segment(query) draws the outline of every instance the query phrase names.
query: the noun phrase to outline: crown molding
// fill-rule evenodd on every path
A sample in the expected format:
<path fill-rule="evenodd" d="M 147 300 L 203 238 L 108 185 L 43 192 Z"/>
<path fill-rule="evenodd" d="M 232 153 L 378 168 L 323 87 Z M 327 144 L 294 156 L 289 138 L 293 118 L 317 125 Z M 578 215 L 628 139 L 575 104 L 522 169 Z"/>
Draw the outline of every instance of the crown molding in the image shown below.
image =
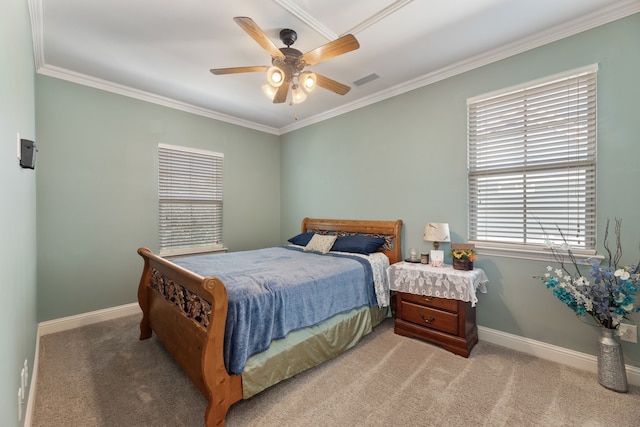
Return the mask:
<path fill-rule="evenodd" d="M 44 53 L 43 42 L 43 0 L 28 0 L 34 49 L 34 64 L 37 73 L 43 75 L 98 89 L 155 104 L 239 126 L 275 135 L 280 135 L 280 131 L 276 128 L 249 121 L 208 109 L 140 90 L 62 68 L 47 64 Z"/>
<path fill-rule="evenodd" d="M 36 71 L 46 64 L 44 58 L 43 23 L 43 11 L 42 0 L 28 0 L 28 6 L 30 17 L 32 35 L 34 52 L 34 63 Z"/>
<path fill-rule="evenodd" d="M 476 56 L 461 61 L 382 91 L 332 110 L 296 122 L 280 129 L 280 133 L 284 134 L 355 110 L 437 82 L 527 51 L 577 34 L 640 12 L 640 0 L 625 0 L 582 17 L 573 20 L 545 31 L 516 41 Z"/>
<path fill-rule="evenodd" d="M 272 0 L 277 4 L 307 25 L 315 31 L 330 41 L 336 40 L 339 36 L 311 15 L 304 9 L 291 0 Z M 365 20 L 342 34 L 356 34 L 364 30 L 375 23 L 405 6 L 414 0 L 397 0 L 385 7 Z"/>
<path fill-rule="evenodd" d="M 307 25 L 319 34 L 329 41 L 336 40 L 339 36 L 316 19 L 305 10 L 294 2 L 290 0 L 272 0 L 277 4 Z"/>
<path fill-rule="evenodd" d="M 37 73 L 88 86 L 213 119 L 275 135 L 281 135 L 349 112 L 434 83 L 550 43 L 640 12 L 640 0 L 623 0 L 605 8 L 563 24 L 451 65 L 345 105 L 296 122 L 279 129 L 228 115 L 215 111 L 99 79 L 46 64 L 43 47 L 43 7 L 43 0 L 28 0 L 31 19 L 35 66 Z"/>
<path fill-rule="evenodd" d="M 46 76 L 52 77 L 117 94 L 159 105 L 209 118 L 275 135 L 280 135 L 279 129 L 235 117 L 166 97 L 158 95 L 79 73 L 62 68 L 49 65 L 45 65 L 37 69 L 37 73 Z"/>

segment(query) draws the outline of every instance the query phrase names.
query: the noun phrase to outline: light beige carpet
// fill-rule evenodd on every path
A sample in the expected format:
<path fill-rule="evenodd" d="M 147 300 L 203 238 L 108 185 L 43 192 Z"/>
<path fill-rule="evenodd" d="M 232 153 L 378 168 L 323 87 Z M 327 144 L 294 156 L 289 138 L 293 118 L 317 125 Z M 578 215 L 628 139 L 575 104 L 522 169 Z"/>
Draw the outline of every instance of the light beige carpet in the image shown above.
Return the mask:
<path fill-rule="evenodd" d="M 284 382 L 232 407 L 227 416 L 227 426 L 602 426 L 640 426 L 640 388 L 633 386 L 627 395 L 609 391 L 598 384 L 596 374 L 539 359 L 495 345 L 480 342 L 467 360 L 424 342 L 395 335 L 390 318 L 353 349 L 335 359 Z M 41 337 L 38 380 L 34 420 L 34 427 L 115 426 L 202 426 L 206 402 L 155 338 L 138 342 L 138 315 Z"/>

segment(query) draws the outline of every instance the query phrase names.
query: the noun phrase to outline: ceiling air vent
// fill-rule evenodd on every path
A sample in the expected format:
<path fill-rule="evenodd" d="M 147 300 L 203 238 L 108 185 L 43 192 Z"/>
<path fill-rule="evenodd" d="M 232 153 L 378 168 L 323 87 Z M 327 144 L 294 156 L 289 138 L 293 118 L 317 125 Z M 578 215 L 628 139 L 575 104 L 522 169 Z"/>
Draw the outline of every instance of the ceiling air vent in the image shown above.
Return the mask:
<path fill-rule="evenodd" d="M 380 78 L 380 76 L 374 73 L 373 73 L 369 75 L 368 75 L 353 82 L 354 85 L 359 87 L 367 84 Z"/>

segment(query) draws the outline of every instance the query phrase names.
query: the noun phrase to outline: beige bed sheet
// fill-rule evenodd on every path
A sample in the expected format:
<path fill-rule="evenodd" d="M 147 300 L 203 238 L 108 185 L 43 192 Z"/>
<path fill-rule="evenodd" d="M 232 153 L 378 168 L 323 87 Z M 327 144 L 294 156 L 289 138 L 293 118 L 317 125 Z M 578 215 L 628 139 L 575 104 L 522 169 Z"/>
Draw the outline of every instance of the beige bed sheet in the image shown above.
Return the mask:
<path fill-rule="evenodd" d="M 333 358 L 354 346 L 376 326 L 391 314 L 388 307 L 381 308 L 375 307 L 363 307 L 346 313 L 339 314 L 318 325 L 292 332 L 285 338 L 273 341 L 267 350 L 251 357 L 248 361 L 242 374 L 243 392 L 243 398 L 246 399 L 279 382 Z"/>

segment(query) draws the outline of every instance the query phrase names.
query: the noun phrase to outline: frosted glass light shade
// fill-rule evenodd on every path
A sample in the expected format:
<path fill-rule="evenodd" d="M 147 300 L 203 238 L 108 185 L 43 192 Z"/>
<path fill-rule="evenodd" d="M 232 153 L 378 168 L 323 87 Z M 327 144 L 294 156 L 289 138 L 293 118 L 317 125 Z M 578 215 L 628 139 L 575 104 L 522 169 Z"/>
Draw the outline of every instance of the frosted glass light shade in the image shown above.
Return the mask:
<path fill-rule="evenodd" d="M 300 74 L 299 78 L 299 82 L 302 86 L 307 92 L 311 92 L 316 87 L 317 77 L 315 73 L 309 72 L 304 72 Z"/>
<path fill-rule="evenodd" d="M 284 72 L 278 68 L 274 66 L 271 66 L 267 71 L 267 79 L 269 83 L 273 86 L 277 88 L 277 87 L 281 86 L 284 81 Z"/>
<path fill-rule="evenodd" d="M 294 84 L 292 87 L 292 97 L 291 99 L 292 103 L 297 104 L 302 103 L 306 99 L 306 95 L 302 89 L 300 88 L 298 84 Z"/>
<path fill-rule="evenodd" d="M 262 89 L 265 94 L 269 99 L 273 100 L 277 91 L 279 89 L 275 87 L 268 83 L 267 83 L 262 86 Z"/>

